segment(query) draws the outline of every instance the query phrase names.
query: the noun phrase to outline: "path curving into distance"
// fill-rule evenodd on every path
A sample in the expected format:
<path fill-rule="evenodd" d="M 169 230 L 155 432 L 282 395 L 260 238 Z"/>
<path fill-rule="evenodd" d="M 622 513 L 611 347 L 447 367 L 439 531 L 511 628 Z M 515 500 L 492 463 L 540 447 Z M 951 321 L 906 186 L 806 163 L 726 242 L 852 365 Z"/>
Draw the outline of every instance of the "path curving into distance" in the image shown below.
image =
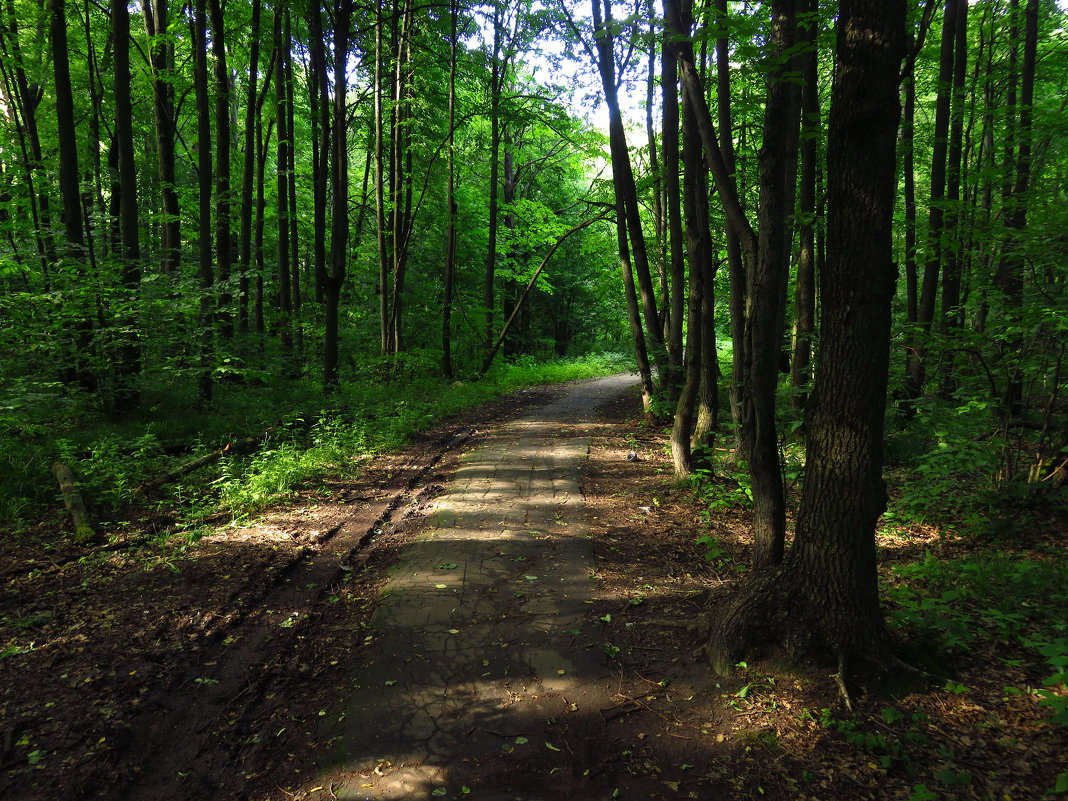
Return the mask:
<path fill-rule="evenodd" d="M 600 648 L 591 648 L 587 632 L 598 623 L 590 608 L 592 559 L 579 480 L 597 407 L 617 397 L 637 379 L 619 375 L 570 384 L 556 400 L 503 427 L 467 456 L 434 506 L 424 529 L 393 570 L 368 633 L 366 657 L 336 736 L 330 768 L 319 777 L 311 798 L 369 801 L 430 801 L 435 798 L 508 799 L 609 799 L 613 784 L 598 782 L 600 755 L 588 753 L 586 731 L 605 722 L 601 710 L 611 707 L 616 682 Z"/>

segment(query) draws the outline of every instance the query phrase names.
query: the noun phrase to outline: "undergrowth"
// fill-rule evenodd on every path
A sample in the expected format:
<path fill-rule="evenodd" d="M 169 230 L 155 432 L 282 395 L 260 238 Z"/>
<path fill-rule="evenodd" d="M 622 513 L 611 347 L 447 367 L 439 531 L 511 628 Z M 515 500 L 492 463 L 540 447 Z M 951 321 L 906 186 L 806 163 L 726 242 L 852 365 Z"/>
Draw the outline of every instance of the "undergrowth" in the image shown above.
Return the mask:
<path fill-rule="evenodd" d="M 297 487 L 324 475 L 352 472 L 366 455 L 397 449 L 416 432 L 453 413 L 518 388 L 598 376 L 627 369 L 624 358 L 614 353 L 540 362 L 526 357 L 496 366 L 483 380 L 446 382 L 428 374 L 417 353 L 392 363 L 370 359 L 324 404 L 320 389 L 306 382 L 277 379 L 268 382 L 219 386 L 211 408 L 199 408 L 191 386 L 146 385 L 142 407 L 123 421 L 94 416 L 59 395 L 59 386 L 19 386 L 0 414 L 0 524 L 17 530 L 56 501 L 57 493 L 49 466 L 62 460 L 75 472 L 81 490 L 99 519 L 120 519 L 143 483 L 178 465 L 243 437 L 264 435 L 264 443 L 248 458 L 228 457 L 167 487 L 163 503 L 191 519 L 223 511 L 239 517 L 282 499 Z"/>

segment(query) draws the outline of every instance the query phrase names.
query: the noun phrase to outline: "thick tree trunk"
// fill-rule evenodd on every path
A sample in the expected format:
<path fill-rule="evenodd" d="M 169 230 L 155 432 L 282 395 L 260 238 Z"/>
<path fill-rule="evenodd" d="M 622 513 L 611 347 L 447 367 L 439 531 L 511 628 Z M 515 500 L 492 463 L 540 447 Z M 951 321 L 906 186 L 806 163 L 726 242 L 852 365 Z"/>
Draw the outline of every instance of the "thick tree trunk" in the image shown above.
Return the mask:
<path fill-rule="evenodd" d="M 716 670 L 728 673 L 741 655 L 756 645 L 779 644 L 791 650 L 835 655 L 842 671 L 855 659 L 885 656 L 887 642 L 877 591 L 874 526 L 885 505 L 885 488 L 881 477 L 883 421 L 888 368 L 891 302 L 895 283 L 891 233 L 894 198 L 894 148 L 899 113 L 898 74 L 904 51 L 905 0 L 842 0 L 837 35 L 837 62 L 828 139 L 828 255 L 823 284 L 821 358 L 807 415 L 808 453 L 804 492 L 794 545 L 783 564 L 750 574 L 711 606 L 708 654 Z"/>

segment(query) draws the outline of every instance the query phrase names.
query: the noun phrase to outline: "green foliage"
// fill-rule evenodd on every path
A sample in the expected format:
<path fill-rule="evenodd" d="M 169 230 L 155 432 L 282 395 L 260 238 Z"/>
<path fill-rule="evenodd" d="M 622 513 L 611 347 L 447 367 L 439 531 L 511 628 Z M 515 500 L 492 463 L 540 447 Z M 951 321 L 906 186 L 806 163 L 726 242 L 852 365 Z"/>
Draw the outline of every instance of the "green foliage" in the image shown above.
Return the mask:
<path fill-rule="evenodd" d="M 836 732 L 851 746 L 871 754 L 882 768 L 901 767 L 911 775 L 916 769 L 912 762 L 908 749 L 910 745 L 926 745 L 928 738 L 922 727 L 928 718 L 921 710 L 908 715 L 893 707 L 886 707 L 881 712 L 882 725 L 873 726 L 863 720 L 855 718 L 836 718 L 829 709 L 822 709 L 817 716 L 809 712 L 807 716 L 824 729 Z"/>
<path fill-rule="evenodd" d="M 885 588 L 889 602 L 888 621 L 894 626 L 935 641 L 946 650 L 961 649 L 980 639 L 997 643 L 1017 643 L 1048 632 L 1050 627 L 1063 625 L 1068 604 L 1068 567 L 1062 559 L 1039 561 L 1002 554 L 963 557 L 945 560 L 937 558 L 929 552 L 922 561 L 896 567 L 893 574 L 905 582 Z"/>
<path fill-rule="evenodd" d="M 961 652 L 981 642 L 1004 652 L 1026 649 L 1037 669 L 1054 671 L 1040 679 L 1041 687 L 1034 692 L 1055 723 L 1068 726 L 1068 700 L 1063 693 L 1068 667 L 1068 567 L 1062 558 L 1039 561 L 1003 554 L 940 560 L 928 553 L 923 561 L 895 568 L 895 575 L 907 582 L 886 588 L 888 624 L 911 637 L 932 644 L 944 652 Z M 964 692 L 963 686 L 950 684 L 946 688 L 953 692 Z"/>
<path fill-rule="evenodd" d="M 432 375 L 435 354 L 415 351 L 397 359 L 367 361 L 354 381 L 346 382 L 325 409 L 316 388 L 295 382 L 274 381 L 269 387 L 239 385 L 218 396 L 215 407 L 192 416 L 185 412 L 195 401 L 174 393 L 151 394 L 140 416 L 117 422 L 101 416 L 76 431 L 58 415 L 49 422 L 32 403 L 9 404 L 0 422 L 19 436 L 0 439 L 0 458 L 10 469 L 0 476 L 0 497 L 9 521 L 24 519 L 55 499 L 54 481 L 48 471 L 52 461 L 64 461 L 76 474 L 82 493 L 99 514 L 114 519 L 135 497 L 137 487 L 182 462 L 213 450 L 237 438 L 258 434 L 272 425 L 262 446 L 247 457 L 227 457 L 165 489 L 191 519 L 223 509 L 242 516 L 279 500 L 318 476 L 350 474 L 367 455 L 399 448 L 413 433 L 452 413 L 514 389 L 541 383 L 575 380 L 620 371 L 627 362 L 619 354 L 601 354 L 578 359 L 538 361 L 529 356 L 495 366 L 484 381 L 446 383 Z"/>
<path fill-rule="evenodd" d="M 991 401 L 974 398 L 950 403 L 931 399 L 920 400 L 915 420 L 890 434 L 887 444 L 888 462 L 901 468 L 890 477 L 898 483 L 884 518 L 889 523 L 936 523 L 944 533 L 958 532 L 987 537 L 1009 538 L 1035 524 L 1042 514 L 1050 512 L 1068 496 L 1064 489 L 1012 477 L 1007 465 L 1017 447 L 1002 435 L 990 433 L 999 424 L 995 417 L 996 407 Z"/>

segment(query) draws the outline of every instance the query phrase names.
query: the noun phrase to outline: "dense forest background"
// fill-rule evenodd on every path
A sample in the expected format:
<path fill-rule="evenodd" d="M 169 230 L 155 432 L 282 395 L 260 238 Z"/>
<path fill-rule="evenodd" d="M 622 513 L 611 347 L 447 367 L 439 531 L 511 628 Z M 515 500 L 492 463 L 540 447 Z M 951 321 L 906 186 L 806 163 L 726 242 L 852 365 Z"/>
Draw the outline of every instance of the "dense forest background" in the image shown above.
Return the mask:
<path fill-rule="evenodd" d="M 3 362 L 7 519 L 19 518 L 30 499 L 43 500 L 47 464 L 101 446 L 149 453 L 178 407 L 216 408 L 241 394 L 278 413 L 291 399 L 263 402 L 285 388 L 309 394 L 412 376 L 478 378 L 495 360 L 636 348 L 649 406 L 662 418 L 674 410 L 688 370 L 696 377 L 684 403 L 698 419 L 677 424 L 676 468 L 681 477 L 694 471 L 681 442 L 710 443 L 708 432 L 729 418 L 740 444 L 768 464 L 777 460 L 776 426 L 763 424 L 759 448 L 747 420 L 773 418 L 776 376 L 789 374 L 779 400 L 801 412 L 820 335 L 820 276 L 826 239 L 827 123 L 835 59 L 835 4 L 713 4 L 695 9 L 516 2 L 482 4 L 225 4 L 10 3 L 3 8 L 0 75 L 3 104 Z M 994 483 L 1046 476 L 1063 461 L 1064 431 L 1055 414 L 1064 380 L 1065 14 L 1054 2 L 911 3 L 902 72 L 893 253 L 897 268 L 890 391 L 906 416 L 951 414 L 941 459 L 976 459 Z M 95 442 L 84 435 L 95 425 L 120 419 L 140 425 Z M 610 136 L 574 111 L 603 104 L 608 108 Z M 999 433 L 976 445 L 966 420 Z M 734 187 L 724 191 L 713 154 Z"/>
<path fill-rule="evenodd" d="M 736 709 L 756 686 L 775 710 L 774 684 L 743 661 L 770 643 L 834 665 L 840 707 L 852 712 L 858 672 L 970 676 L 944 685 L 938 726 L 968 725 L 971 698 L 1000 713 L 961 735 L 999 755 L 985 787 L 1008 786 L 1006 744 L 988 733 L 1011 725 L 1052 754 L 1064 751 L 1068 654 L 1063 536 L 1068 450 L 1068 11 L 1058 0 L 491 1 L 242 0 L 0 0 L 0 514 L 12 593 L 0 619 L 0 664 L 43 665 L 58 631 L 80 631 L 82 597 L 123 607 L 106 589 L 116 574 L 185 603 L 183 577 L 203 540 L 289 497 L 320 498 L 437 420 L 518 387 L 633 369 L 643 400 L 628 447 L 656 440 L 673 500 L 700 531 L 651 533 L 651 548 L 676 537 L 714 569 L 700 635 L 716 671 L 751 676 L 730 702 Z M 912 736 L 936 703 L 913 699 L 907 731 L 892 707 L 839 719 L 828 710 L 790 719 L 871 754 L 921 801 L 934 799 L 903 755 L 924 748 L 925 781 L 951 797 L 980 797 L 980 767 Z M 0 762 L 31 773 L 47 751 L 24 737 L 5 747 Z M 1047 759 L 1025 787 L 1032 794 L 1068 791 L 1068 774 Z M 728 543 L 723 520 L 742 520 Z"/>

